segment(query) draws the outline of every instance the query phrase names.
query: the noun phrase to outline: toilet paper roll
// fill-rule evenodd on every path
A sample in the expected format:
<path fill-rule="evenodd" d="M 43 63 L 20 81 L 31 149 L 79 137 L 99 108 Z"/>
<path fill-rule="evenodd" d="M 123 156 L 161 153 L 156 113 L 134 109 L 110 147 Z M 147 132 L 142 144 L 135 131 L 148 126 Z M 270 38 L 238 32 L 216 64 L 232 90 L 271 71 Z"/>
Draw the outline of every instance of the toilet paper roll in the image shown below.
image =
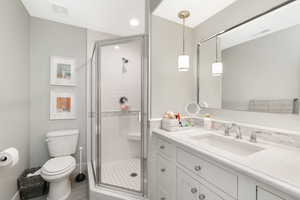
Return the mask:
<path fill-rule="evenodd" d="M 0 167 L 8 166 L 12 167 L 16 165 L 18 163 L 19 159 L 19 153 L 17 149 L 12 147 L 10 148 L 9 148 L 5 150 L 0 153 Z"/>

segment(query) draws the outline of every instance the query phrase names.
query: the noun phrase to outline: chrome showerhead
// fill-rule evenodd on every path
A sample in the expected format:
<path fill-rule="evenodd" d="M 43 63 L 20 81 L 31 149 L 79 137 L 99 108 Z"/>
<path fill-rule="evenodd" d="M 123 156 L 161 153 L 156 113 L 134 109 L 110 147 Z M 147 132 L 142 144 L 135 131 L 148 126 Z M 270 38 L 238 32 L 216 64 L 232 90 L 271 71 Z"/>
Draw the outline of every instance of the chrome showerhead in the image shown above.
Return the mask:
<path fill-rule="evenodd" d="M 122 60 L 125 65 L 127 62 L 128 64 L 129 60 L 123 57 Z"/>

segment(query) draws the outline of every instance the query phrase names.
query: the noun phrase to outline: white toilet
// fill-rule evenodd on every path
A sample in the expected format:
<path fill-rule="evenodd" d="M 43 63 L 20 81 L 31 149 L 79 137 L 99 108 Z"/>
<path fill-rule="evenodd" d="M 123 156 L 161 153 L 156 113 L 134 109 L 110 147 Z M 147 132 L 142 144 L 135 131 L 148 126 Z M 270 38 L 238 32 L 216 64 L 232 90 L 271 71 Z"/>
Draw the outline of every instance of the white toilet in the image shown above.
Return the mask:
<path fill-rule="evenodd" d="M 48 146 L 49 153 L 52 158 L 46 162 L 43 166 L 41 170 L 41 175 L 43 179 L 50 183 L 50 187 L 48 197 L 47 195 L 47 200 L 63 200 L 67 199 L 71 192 L 71 186 L 70 177 L 69 177 L 74 170 L 76 166 L 76 162 L 75 158 L 70 155 L 76 152 L 78 140 L 79 130 L 62 130 L 60 131 L 56 131 L 47 133 L 46 137 L 46 141 Z"/>

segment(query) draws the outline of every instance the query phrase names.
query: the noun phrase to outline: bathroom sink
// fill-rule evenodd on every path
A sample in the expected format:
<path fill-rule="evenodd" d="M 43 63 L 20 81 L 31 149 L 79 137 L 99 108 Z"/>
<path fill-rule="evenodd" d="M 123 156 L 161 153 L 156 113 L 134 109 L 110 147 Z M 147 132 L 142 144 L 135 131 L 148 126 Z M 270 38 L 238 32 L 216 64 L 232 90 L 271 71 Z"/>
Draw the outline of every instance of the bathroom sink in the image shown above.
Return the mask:
<path fill-rule="evenodd" d="M 244 142 L 235 140 L 233 139 L 215 135 L 204 135 L 200 136 L 191 136 L 188 138 L 198 145 L 208 145 L 213 147 L 225 151 L 235 154 L 239 156 L 248 156 L 250 155 L 258 152 L 264 150 L 264 148 L 259 146 Z"/>

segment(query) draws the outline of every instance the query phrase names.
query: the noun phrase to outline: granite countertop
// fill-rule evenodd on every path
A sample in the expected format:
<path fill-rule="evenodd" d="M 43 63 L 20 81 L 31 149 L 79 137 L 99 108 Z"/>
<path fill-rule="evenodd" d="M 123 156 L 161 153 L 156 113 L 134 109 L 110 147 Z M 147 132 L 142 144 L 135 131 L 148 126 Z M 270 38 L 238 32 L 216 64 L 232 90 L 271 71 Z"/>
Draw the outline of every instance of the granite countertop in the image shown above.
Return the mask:
<path fill-rule="evenodd" d="M 208 144 L 198 144 L 190 138 L 194 136 L 217 135 L 227 139 L 230 136 L 224 136 L 215 131 L 211 131 L 200 128 L 190 129 L 190 130 L 174 132 L 168 132 L 161 129 L 154 129 L 153 133 L 162 137 L 170 140 L 178 145 L 182 145 L 203 155 L 240 173 L 244 174 L 253 178 L 260 182 L 267 184 L 295 198 L 300 198 L 300 149 L 296 148 L 291 148 L 287 146 L 279 145 L 261 141 L 250 145 L 263 148 L 265 149 L 246 156 L 242 156 L 220 149 Z M 246 143 L 250 144 L 247 139 L 238 140 L 239 144 Z M 232 140 L 235 140 L 232 136 Z"/>

